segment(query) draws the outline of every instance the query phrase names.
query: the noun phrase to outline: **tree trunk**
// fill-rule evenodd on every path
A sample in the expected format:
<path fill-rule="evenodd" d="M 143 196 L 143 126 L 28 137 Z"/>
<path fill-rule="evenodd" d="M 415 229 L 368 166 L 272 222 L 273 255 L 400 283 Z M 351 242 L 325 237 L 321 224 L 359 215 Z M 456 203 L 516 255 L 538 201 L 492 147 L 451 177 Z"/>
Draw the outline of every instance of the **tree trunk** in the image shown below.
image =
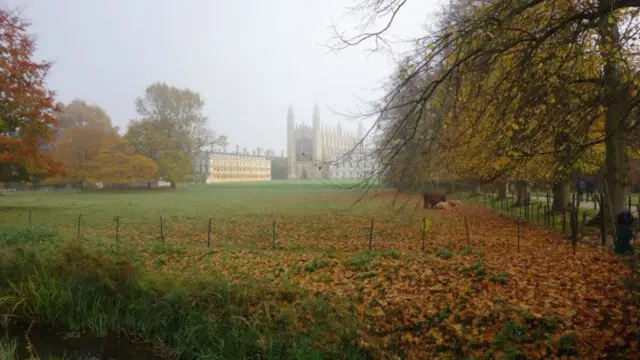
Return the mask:
<path fill-rule="evenodd" d="M 475 182 L 474 186 L 473 184 L 472 192 L 471 196 L 473 197 L 477 197 L 480 196 L 481 189 L 480 188 L 480 184 L 479 182 Z"/>
<path fill-rule="evenodd" d="M 628 210 L 625 204 L 628 194 L 627 172 L 628 160 L 626 151 L 627 143 L 624 134 L 615 134 L 605 141 L 605 167 L 606 171 L 605 176 L 605 200 L 608 212 L 605 216 L 611 224 L 616 214 Z"/>
<path fill-rule="evenodd" d="M 173 190 L 174 189 L 176 188 L 176 183 L 174 181 L 170 181 L 170 186 Z"/>
<path fill-rule="evenodd" d="M 607 224 L 612 224 L 616 214 L 625 210 L 625 199 L 628 189 L 628 157 L 626 152 L 628 137 L 626 115 L 630 107 L 630 100 L 628 90 L 622 81 L 622 72 L 618 58 L 620 51 L 620 37 L 617 20 L 611 21 L 610 14 L 604 14 L 600 20 L 598 30 L 600 41 L 600 51 L 604 64 L 602 83 L 604 87 L 605 121 L 605 174 L 604 191 L 606 207 L 605 220 Z M 601 0 L 600 6 L 611 6 L 611 0 Z"/>
<path fill-rule="evenodd" d="M 507 199 L 508 195 L 509 182 L 505 182 L 507 183 L 502 183 L 498 184 L 498 198 L 499 200 L 503 200 Z"/>
<path fill-rule="evenodd" d="M 530 199 L 531 185 L 526 181 L 517 181 L 515 185 L 516 185 L 516 194 L 517 198 L 514 206 L 519 206 L 526 205 L 530 203 Z"/>
<path fill-rule="evenodd" d="M 569 202 L 570 192 L 571 183 L 565 179 L 553 185 L 552 189 L 553 193 L 552 211 L 558 212 L 567 210 Z"/>

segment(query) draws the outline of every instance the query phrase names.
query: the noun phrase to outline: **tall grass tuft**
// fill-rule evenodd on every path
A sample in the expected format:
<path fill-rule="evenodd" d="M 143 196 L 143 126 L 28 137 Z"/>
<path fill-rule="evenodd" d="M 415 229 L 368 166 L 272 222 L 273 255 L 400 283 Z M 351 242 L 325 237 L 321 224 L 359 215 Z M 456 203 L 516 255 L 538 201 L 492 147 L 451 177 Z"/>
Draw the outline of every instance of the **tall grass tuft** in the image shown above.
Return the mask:
<path fill-rule="evenodd" d="M 4 338 L 0 338 L 0 359 L 5 360 L 18 360 L 18 349 L 17 342 L 15 338 L 11 339 Z"/>

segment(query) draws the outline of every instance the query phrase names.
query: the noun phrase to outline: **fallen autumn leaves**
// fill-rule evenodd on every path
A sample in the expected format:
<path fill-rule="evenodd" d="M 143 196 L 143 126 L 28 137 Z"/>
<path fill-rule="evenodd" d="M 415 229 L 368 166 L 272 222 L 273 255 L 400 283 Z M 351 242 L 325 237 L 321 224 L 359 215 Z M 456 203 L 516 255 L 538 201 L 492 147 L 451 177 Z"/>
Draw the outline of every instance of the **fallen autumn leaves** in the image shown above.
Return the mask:
<path fill-rule="evenodd" d="M 637 358 L 639 319 L 638 294 L 623 285 L 621 279 L 632 277 L 629 268 L 608 248 L 579 244 L 575 257 L 570 243 L 551 231 L 522 222 L 520 230 L 520 252 L 517 246 L 515 221 L 481 207 L 464 204 L 445 211 L 415 209 L 399 213 L 397 207 L 390 207 L 391 200 L 420 202 L 418 198 L 383 193 L 354 209 L 346 210 L 355 200 L 348 192 L 319 192 L 316 202 L 307 192 L 298 197 L 282 194 L 260 195 L 260 205 L 251 210 L 230 205 L 241 200 L 231 195 L 225 200 L 216 200 L 216 208 L 195 207 L 193 203 L 201 197 L 204 205 L 211 199 L 199 192 L 184 201 L 202 213 L 214 213 L 210 249 L 206 245 L 208 218 L 188 211 L 150 214 L 155 200 L 138 199 L 140 206 L 127 208 L 131 213 L 121 217 L 120 243 L 131 248 L 131 255 L 153 271 L 172 271 L 189 276 L 218 273 L 237 283 L 260 282 L 281 293 L 282 302 L 287 302 L 289 285 L 298 285 L 323 298 L 334 307 L 355 314 L 359 331 L 359 343 L 377 358 L 549 358 L 565 356 L 585 358 Z M 113 228 L 110 221 L 98 222 L 98 215 L 85 211 L 83 235 L 113 241 Z M 432 224 L 426 235 L 424 254 L 422 250 L 422 224 L 425 216 Z M 160 243 L 157 220 L 163 214 L 166 243 Z M 271 222 L 276 219 L 276 251 L 271 250 Z M 371 253 L 368 249 L 370 219 L 375 219 Z M 72 235 L 76 233 L 72 212 L 70 221 L 62 221 Z M 38 219 L 63 213 L 42 211 Z M 469 227 L 469 247 L 464 222 L 465 216 Z M 88 209 L 96 200 L 84 197 Z"/>
<path fill-rule="evenodd" d="M 366 252 L 366 218 L 358 216 L 336 218 L 330 215 L 300 218 L 306 225 L 302 228 L 299 221 L 278 223 L 278 251 L 216 249 L 212 255 L 196 262 L 178 261 L 181 265 L 203 272 L 218 270 L 234 281 L 267 281 L 279 286 L 292 281 L 317 294 L 325 294 L 334 303 L 345 301 L 353 303 L 352 309 L 360 320 L 361 346 L 372 350 L 377 357 L 438 358 L 454 357 L 477 358 L 495 356 L 545 358 L 567 355 L 578 355 L 582 358 L 597 358 L 615 354 L 637 359 L 639 305 L 627 302 L 632 295 L 621 286 L 621 278 L 631 276 L 629 269 L 609 250 L 602 247 L 580 246 L 575 257 L 569 243 L 549 231 L 525 225 L 521 229 L 520 253 L 516 252 L 515 223 L 486 209 L 464 205 L 443 213 L 423 212 L 436 220 L 428 236 L 426 254 L 420 254 L 419 229 L 414 222 L 376 223 L 374 253 Z M 468 247 L 463 223 L 465 215 L 468 219 L 472 246 Z"/>

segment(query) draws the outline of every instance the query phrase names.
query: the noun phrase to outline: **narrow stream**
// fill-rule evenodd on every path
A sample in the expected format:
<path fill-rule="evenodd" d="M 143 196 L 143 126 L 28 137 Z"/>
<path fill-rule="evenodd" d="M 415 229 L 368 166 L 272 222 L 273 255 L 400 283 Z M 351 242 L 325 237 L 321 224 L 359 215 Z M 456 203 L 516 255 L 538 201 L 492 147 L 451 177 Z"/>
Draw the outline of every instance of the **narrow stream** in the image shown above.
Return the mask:
<path fill-rule="evenodd" d="M 16 339 L 18 343 L 18 354 L 20 359 L 34 355 L 43 360 L 51 358 L 69 360 L 160 360 L 164 358 L 154 353 L 150 344 L 131 341 L 125 337 L 109 336 L 98 338 L 92 335 L 84 335 L 78 338 L 66 338 L 64 333 L 55 332 L 49 327 L 40 325 L 12 324 L 4 331 L 7 339 Z M 32 350 L 29 352 L 29 344 Z"/>

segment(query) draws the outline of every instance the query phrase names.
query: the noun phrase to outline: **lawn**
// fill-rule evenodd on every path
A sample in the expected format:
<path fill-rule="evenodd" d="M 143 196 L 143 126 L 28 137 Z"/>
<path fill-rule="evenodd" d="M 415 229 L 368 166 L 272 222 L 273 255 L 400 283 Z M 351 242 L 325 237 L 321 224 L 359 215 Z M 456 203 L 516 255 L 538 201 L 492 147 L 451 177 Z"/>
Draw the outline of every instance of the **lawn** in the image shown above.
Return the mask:
<path fill-rule="evenodd" d="M 604 354 L 637 357 L 638 335 L 638 284 L 621 281 L 632 276 L 628 266 L 607 248 L 580 244 L 574 257 L 572 246 L 557 233 L 523 221 L 519 229 L 515 221 L 468 200 L 450 210 L 422 210 L 419 198 L 381 190 L 363 198 L 349 183 L 284 182 L 206 185 L 167 190 L 80 193 L 17 193 L 0 198 L 0 242 L 5 244 L 2 274 L 15 283 L 11 288 L 3 284 L 1 308 L 23 319 L 56 326 L 68 332 L 106 335 L 121 331 L 135 338 L 152 340 L 163 355 L 184 358 L 372 358 L 548 358 L 560 356 L 600 357 Z M 81 314 L 68 310 L 97 297 L 107 300 L 98 309 L 91 307 Z M 176 298 L 172 313 L 154 311 L 169 294 Z M 82 289 L 81 294 L 50 303 L 43 300 L 50 293 L 71 294 Z M 97 280 L 111 287 L 89 286 L 84 283 Z M 211 225 L 210 247 L 207 243 L 209 218 Z M 424 218 L 431 224 L 423 236 Z M 150 333 L 151 323 L 160 327 Z M 123 277 L 134 280 L 121 284 Z M 210 282 L 204 291 L 201 282 Z M 80 237 L 77 232 L 80 213 Z"/>
<path fill-rule="evenodd" d="M 117 217 L 119 238 L 123 241 L 150 241 L 161 240 L 160 221 L 162 217 L 162 230 L 166 243 L 206 245 L 209 218 L 212 222 L 211 233 L 212 244 L 224 243 L 240 247 L 271 247 L 273 219 L 276 221 L 277 231 L 287 235 L 277 236 L 281 246 L 288 246 L 298 235 L 292 228 L 299 227 L 299 235 L 308 240 L 310 232 L 319 238 L 344 216 L 372 217 L 383 216 L 387 218 L 390 213 L 386 202 L 360 202 L 361 192 L 348 190 L 358 183 L 340 182 L 322 183 L 286 182 L 282 181 L 270 183 L 248 183 L 190 186 L 173 191 L 167 190 L 98 191 L 83 194 L 46 192 L 16 193 L 2 197 L 0 211 L 3 226 L 28 226 L 30 221 L 33 226 L 54 230 L 67 236 L 77 236 L 78 220 L 80 215 L 80 230 L 83 237 L 94 238 L 115 239 Z M 362 226 L 367 227 L 370 221 L 366 219 Z"/>

